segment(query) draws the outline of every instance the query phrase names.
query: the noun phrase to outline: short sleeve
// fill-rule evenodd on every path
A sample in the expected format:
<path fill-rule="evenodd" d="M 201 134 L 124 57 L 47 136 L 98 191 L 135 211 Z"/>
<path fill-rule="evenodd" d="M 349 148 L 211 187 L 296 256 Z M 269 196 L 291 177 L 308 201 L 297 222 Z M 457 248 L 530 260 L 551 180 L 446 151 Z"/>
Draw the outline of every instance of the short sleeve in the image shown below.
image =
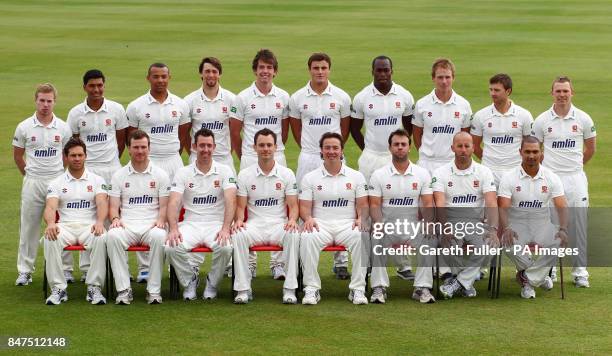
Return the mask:
<path fill-rule="evenodd" d="M 233 172 L 230 168 L 226 168 L 224 174 L 223 182 L 222 186 L 224 190 L 231 189 L 236 189 L 237 187 L 236 177 L 235 177 Z"/>
<path fill-rule="evenodd" d="M 179 106 L 180 106 L 181 115 L 179 119 L 179 125 L 190 123 L 191 119 L 190 118 L 189 111 L 190 111 L 189 107 L 186 103 L 186 102 L 181 99 L 180 102 Z"/>
<path fill-rule="evenodd" d="M 59 188 L 56 180 L 52 180 L 54 181 L 51 181 L 49 185 L 48 184 L 46 199 L 53 198 L 59 198 Z"/>
<path fill-rule="evenodd" d="M 422 182 L 421 183 L 422 188 L 421 189 L 421 195 L 429 195 L 433 194 L 433 190 L 430 184 L 432 180 L 431 176 L 427 170 L 423 169 L 423 171 L 421 175 Z"/>
<path fill-rule="evenodd" d="M 74 134 L 79 134 L 78 116 L 76 113 L 77 107 L 73 107 L 75 108 L 71 109 L 68 115 L 67 119 L 67 123 L 73 135 Z"/>
<path fill-rule="evenodd" d="M 442 176 L 443 172 L 441 169 L 436 169 L 438 170 L 435 170 L 432 176 L 431 183 L 430 185 L 433 192 L 445 192 L 445 188 L 443 184 Z"/>
<path fill-rule="evenodd" d="M 419 102 L 417 102 L 415 106 L 414 112 L 414 116 L 412 122 L 413 125 L 419 127 L 424 127 L 424 122 L 421 114 L 420 113 Z"/>
<path fill-rule="evenodd" d="M 359 172 L 358 171 L 355 178 L 356 188 L 356 198 L 367 197 L 368 195 L 368 188 L 369 188 L 364 176 Z"/>
<path fill-rule="evenodd" d="M 284 105 L 281 119 L 285 119 L 289 117 L 290 110 L 289 106 L 289 102 L 290 100 L 288 94 L 286 96 L 285 94 L 283 99 Z"/>
<path fill-rule="evenodd" d="M 544 138 L 544 134 L 542 126 L 543 124 L 543 118 L 544 117 L 540 116 L 533 122 L 531 133 L 534 136 L 541 142 L 543 142 Z"/>
<path fill-rule="evenodd" d="M 117 104 L 116 107 L 116 117 L 115 130 L 120 130 L 124 129 L 129 126 L 127 116 L 125 110 L 121 104 Z"/>
<path fill-rule="evenodd" d="M 160 198 L 163 197 L 167 197 L 169 196 L 171 187 L 170 186 L 170 180 L 168 175 L 163 171 L 159 170 L 159 174 L 158 179 L 159 183 L 158 192 Z"/>
<path fill-rule="evenodd" d="M 173 180 L 171 184 L 170 191 L 178 193 L 183 194 L 185 189 L 185 176 L 182 171 L 184 170 L 182 169 L 181 169 L 175 173 Z"/>
<path fill-rule="evenodd" d="M 340 118 L 350 117 L 351 115 L 351 100 L 349 95 L 345 93 L 344 92 L 340 109 Z"/>
<path fill-rule="evenodd" d="M 376 197 L 383 197 L 381 184 L 379 176 L 378 171 L 375 171 L 370 178 L 370 180 L 368 192 L 369 196 Z"/>
<path fill-rule="evenodd" d="M 113 197 L 117 197 L 117 198 L 121 196 L 121 184 L 122 186 L 121 177 L 121 171 L 117 171 L 112 177 L 111 179 L 111 183 L 109 191 L 109 196 Z"/>
<path fill-rule="evenodd" d="M 17 126 L 13 139 L 13 146 L 20 148 L 25 148 L 26 142 L 25 133 L 23 129 L 23 126 L 21 124 Z"/>
<path fill-rule="evenodd" d="M 239 173 L 237 181 L 237 185 L 238 189 L 237 194 L 239 196 L 246 197 L 248 196 L 246 177 L 246 173 L 245 175 L 243 171 Z"/>
<path fill-rule="evenodd" d="M 596 131 L 594 123 L 591 117 L 585 113 L 584 115 L 583 122 L 583 136 L 584 140 L 592 138 L 596 136 Z"/>
<path fill-rule="evenodd" d="M 354 97 L 353 103 L 351 107 L 351 117 L 352 117 L 356 119 L 363 120 L 364 118 L 363 108 L 362 99 L 362 95 L 358 94 Z"/>
<path fill-rule="evenodd" d="M 294 196 L 298 194 L 297 185 L 295 174 L 291 171 L 287 172 L 286 180 L 285 195 L 288 196 Z"/>
<path fill-rule="evenodd" d="M 139 120 L 140 120 L 138 111 L 136 106 L 137 106 L 135 102 L 133 102 L 128 105 L 126 112 L 127 120 L 130 127 L 133 127 L 138 128 L 139 126 Z"/>
<path fill-rule="evenodd" d="M 64 147 L 72 137 L 72 132 L 68 125 L 64 123 L 62 126 L 62 147 Z"/>
<path fill-rule="evenodd" d="M 300 119 L 301 117 L 300 111 L 298 105 L 296 101 L 296 94 L 295 94 L 290 97 L 289 102 L 289 116 L 293 118 Z"/>
<path fill-rule="evenodd" d="M 299 199 L 309 201 L 313 201 L 314 199 L 314 195 L 313 186 L 310 177 L 310 175 L 306 175 L 302 180 L 299 192 Z"/>
<path fill-rule="evenodd" d="M 230 111 L 230 117 L 238 120 L 243 121 L 244 117 L 244 111 L 242 99 L 240 96 L 236 96 L 232 103 Z"/>
<path fill-rule="evenodd" d="M 483 125 L 481 117 L 483 117 L 477 113 L 476 116 L 475 114 L 471 123 L 470 134 L 475 135 L 473 136 L 478 136 L 482 137 L 483 135 Z"/>
<path fill-rule="evenodd" d="M 482 189 L 483 193 L 492 192 L 496 192 L 496 187 L 493 174 L 492 174 L 491 170 L 486 167 L 482 166 L 483 170 L 483 175 L 481 183 L 482 185 Z"/>
<path fill-rule="evenodd" d="M 551 193 L 550 193 L 552 198 L 556 198 L 564 195 L 564 190 L 563 185 L 560 178 L 555 174 L 553 172 L 550 177 L 551 182 L 549 183 L 552 183 L 550 189 Z"/>
<path fill-rule="evenodd" d="M 511 199 L 513 193 L 514 187 L 512 183 L 513 171 L 511 171 L 505 174 L 504 174 L 500 181 L 499 186 L 498 193 L 498 197 L 502 197 L 506 198 Z"/>
<path fill-rule="evenodd" d="M 526 110 L 525 109 L 523 113 L 522 134 L 523 136 L 527 136 L 531 135 L 533 122 L 533 118 L 530 112 Z"/>
<path fill-rule="evenodd" d="M 409 116 L 414 115 L 414 111 L 415 107 L 414 99 L 411 93 L 407 91 L 404 93 L 405 109 L 402 115 L 402 116 L 406 117 Z"/>
<path fill-rule="evenodd" d="M 98 176 L 95 180 L 94 189 L 94 193 L 95 195 L 102 194 L 107 195 L 108 191 L 106 183 L 102 177 Z"/>
<path fill-rule="evenodd" d="M 471 122 L 473 113 L 470 105 L 469 102 L 465 101 L 466 107 L 466 112 L 463 118 L 461 127 L 464 128 L 468 128 L 471 126 Z"/>

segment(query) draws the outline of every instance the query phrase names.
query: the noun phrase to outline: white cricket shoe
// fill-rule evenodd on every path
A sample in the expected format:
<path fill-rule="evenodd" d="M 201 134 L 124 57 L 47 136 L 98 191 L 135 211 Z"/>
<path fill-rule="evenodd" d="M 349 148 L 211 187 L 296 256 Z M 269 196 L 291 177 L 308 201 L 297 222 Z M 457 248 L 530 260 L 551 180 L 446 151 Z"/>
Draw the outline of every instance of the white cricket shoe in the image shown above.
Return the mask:
<path fill-rule="evenodd" d="M 151 294 L 147 292 L 147 303 L 150 304 L 162 304 L 162 298 L 160 294 Z"/>
<path fill-rule="evenodd" d="M 544 280 L 540 286 L 543 289 L 547 291 L 548 291 L 552 290 L 554 285 L 553 282 L 552 278 L 550 276 L 546 276 L 544 279 Z"/>
<path fill-rule="evenodd" d="M 194 272 L 192 276 L 192 278 L 189 283 L 185 288 L 183 292 L 183 298 L 185 301 L 189 301 L 197 299 L 197 289 L 199 285 L 199 275 Z"/>
<path fill-rule="evenodd" d="M 413 292 L 412 297 L 413 300 L 416 300 L 424 304 L 431 303 L 435 303 L 435 299 L 428 288 L 424 287 L 416 287 Z"/>
<path fill-rule="evenodd" d="M 102 293 L 101 292 L 101 288 L 98 286 L 97 286 L 92 285 L 88 286 L 87 291 L 86 301 L 90 302 L 93 305 L 102 305 L 106 304 L 106 300 Z"/>
<path fill-rule="evenodd" d="M 118 305 L 129 305 L 133 300 L 133 293 L 131 288 L 129 288 L 118 292 L 118 294 L 115 300 L 115 304 Z"/>
<path fill-rule="evenodd" d="M 463 296 L 469 298 L 473 298 L 477 296 L 477 292 L 475 288 L 473 286 L 469 289 L 462 288 L 462 290 Z"/>
<path fill-rule="evenodd" d="M 72 273 L 72 271 L 63 271 L 63 272 L 66 282 L 67 283 L 71 284 L 75 282 L 75 279 Z"/>
<path fill-rule="evenodd" d="M 16 286 L 25 286 L 30 284 L 31 282 L 32 284 L 32 274 L 30 273 L 25 273 L 19 272 L 16 280 L 15 283 Z"/>
<path fill-rule="evenodd" d="M 285 280 L 285 273 L 284 269 L 282 265 L 275 265 L 271 270 L 273 278 L 273 279 L 278 280 Z"/>
<path fill-rule="evenodd" d="M 321 299 L 320 295 L 319 290 L 315 289 L 306 289 L 304 298 L 302 300 L 302 304 L 305 305 L 316 305 Z"/>
<path fill-rule="evenodd" d="M 67 292 L 64 290 L 60 289 L 56 287 L 53 287 L 51 291 L 51 295 L 46 299 L 46 304 L 49 305 L 58 305 L 68 300 Z"/>
<path fill-rule="evenodd" d="M 353 304 L 358 305 L 364 305 L 368 304 L 368 300 L 366 296 L 365 295 L 364 291 L 358 290 L 351 290 L 348 298 Z"/>
<path fill-rule="evenodd" d="M 384 287 L 380 286 L 376 287 L 374 287 L 370 298 L 370 303 L 385 304 L 386 302 L 386 292 Z"/>
<path fill-rule="evenodd" d="M 217 290 L 216 286 L 212 285 L 212 284 L 207 276 L 206 282 L 206 286 L 205 289 L 203 293 L 203 299 L 208 300 L 212 300 L 216 298 L 217 296 Z"/>
<path fill-rule="evenodd" d="M 297 303 L 297 299 L 296 294 L 294 289 L 290 289 L 284 288 L 283 290 L 283 294 L 282 303 L 285 304 L 295 304 Z"/>
<path fill-rule="evenodd" d="M 251 299 L 252 301 L 252 295 L 249 294 L 249 291 L 238 291 L 234 299 L 234 304 L 247 304 Z"/>
<path fill-rule="evenodd" d="M 588 279 L 588 277 L 584 277 L 580 276 L 579 277 L 575 277 L 574 282 L 575 286 L 578 288 L 589 288 L 590 286 Z"/>
<path fill-rule="evenodd" d="M 525 299 L 535 299 L 536 297 L 536 293 L 533 287 L 528 283 L 527 283 L 523 285 L 521 291 L 521 297 Z"/>

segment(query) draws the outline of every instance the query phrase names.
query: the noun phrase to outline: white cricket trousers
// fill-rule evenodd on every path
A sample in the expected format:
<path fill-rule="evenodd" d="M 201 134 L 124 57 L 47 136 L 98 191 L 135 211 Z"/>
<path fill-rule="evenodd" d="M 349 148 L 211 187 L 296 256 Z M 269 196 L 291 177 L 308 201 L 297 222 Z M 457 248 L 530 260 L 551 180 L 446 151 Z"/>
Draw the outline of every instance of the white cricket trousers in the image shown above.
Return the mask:
<path fill-rule="evenodd" d="M 465 289 L 471 289 L 476 279 L 480 273 L 480 269 L 487 257 L 485 254 L 476 254 L 472 252 L 468 255 L 464 247 L 464 255 L 462 256 L 457 254 L 442 256 L 442 260 L 446 261 L 452 272 L 460 283 Z M 482 248 L 485 244 L 483 235 L 477 234 L 465 235 L 462 239 L 454 239 L 454 244 L 463 247 L 466 245 L 472 245 L 476 249 L 482 250 Z M 475 226 L 480 222 L 474 221 Z M 456 221 L 450 221 L 451 223 L 456 224 Z"/>
<path fill-rule="evenodd" d="M 232 247 L 228 245 L 224 246 L 219 245 L 215 240 L 217 233 L 222 229 L 222 222 L 206 222 L 184 221 L 179 224 L 179 232 L 181 233 L 183 240 L 178 246 L 166 248 L 166 254 L 170 263 L 174 268 L 179 281 L 183 287 L 187 286 L 191 280 L 194 272 L 190 259 L 190 255 L 196 254 L 190 252 L 193 248 L 202 246 L 207 247 L 213 250 L 212 257 L 212 266 L 207 278 L 210 285 L 216 287 L 223 277 L 223 273 L 232 253 Z"/>
<path fill-rule="evenodd" d="M 419 253 L 420 245 L 428 248 L 436 246 L 437 242 L 435 239 L 428 239 L 420 235 L 413 239 L 406 235 L 394 235 L 392 236 L 384 236 L 382 240 L 372 239 L 372 251 L 370 251 L 372 258 L 371 283 L 372 287 L 382 287 L 387 288 L 390 284 L 387 269 L 387 261 L 389 258 L 396 263 L 401 263 L 410 257 L 409 255 L 388 255 L 382 252 L 381 247 L 390 248 L 397 247 L 401 245 L 412 247 L 417 255 L 417 266 L 415 274 L 414 287 L 423 287 L 431 289 L 433 286 L 433 278 L 432 267 L 435 263 L 435 256 L 431 255 L 423 255 Z M 376 248 L 377 244 L 380 247 Z"/>
<path fill-rule="evenodd" d="M 569 222 L 568 227 L 568 235 L 570 238 L 570 247 L 574 247 L 578 248 L 580 253 L 576 256 L 572 256 L 573 266 L 572 273 L 573 277 L 588 277 L 587 264 L 587 253 L 588 209 L 589 205 L 588 182 L 585 172 L 579 172 L 574 174 L 566 175 L 558 174 L 561 180 L 564 188 L 564 192 L 568 205 Z M 558 224 L 557 214 L 553 214 L 553 223 Z"/>
<path fill-rule="evenodd" d="M 41 222 L 46 202 L 47 189 L 49 184 L 55 177 L 43 178 L 36 178 L 25 176 L 23 180 L 21 198 L 20 223 L 20 236 L 17 261 L 17 268 L 19 273 L 33 273 L 35 269 L 35 262 L 37 255 L 41 234 L 40 230 Z M 73 258 L 71 252 L 65 251 L 62 254 L 63 270 L 72 271 Z"/>
<path fill-rule="evenodd" d="M 507 254 L 510 259 L 514 262 L 518 271 L 524 271 L 531 285 L 537 287 L 541 285 L 549 274 L 550 269 L 555 266 L 556 262 L 557 256 L 551 254 L 549 255 L 533 256 L 529 253 L 525 253 L 524 247 L 531 243 L 534 243 L 541 247 L 560 247 L 560 240 L 555 239 L 556 227 L 549 221 L 543 221 L 539 223 L 535 221 L 522 221 L 511 220 L 511 228 L 517 233 L 518 237 L 514 246 L 518 246 L 522 247 L 521 251 L 514 251 L 513 247 Z"/>
<path fill-rule="evenodd" d="M 353 229 L 354 219 L 344 219 L 331 221 L 316 219 L 319 227 L 319 231 L 308 232 L 303 231 L 300 238 L 300 258 L 303 267 L 304 289 L 317 290 L 321 289 L 321 283 L 318 271 L 318 267 L 321 250 L 328 245 L 341 245 L 346 247 L 351 254 L 352 262 L 352 273 L 349 288 L 353 290 L 358 290 L 365 291 L 366 281 L 366 275 L 368 260 L 362 239 L 362 233 L 357 229 Z"/>
<path fill-rule="evenodd" d="M 104 285 L 106 273 L 106 232 L 99 236 L 95 236 L 91 231 L 93 222 L 87 224 L 72 222 L 74 223 L 60 223 L 57 224 L 60 232 L 57 240 L 53 241 L 44 238 L 44 253 L 46 261 L 46 273 L 50 286 L 65 290 L 67 286 L 66 280 L 63 273 L 61 255 L 65 246 L 76 245 L 84 245 L 91 257 L 91 265 L 87 274 L 86 281 L 86 285 L 98 286 L 102 287 Z"/>
<path fill-rule="evenodd" d="M 130 278 L 128 268 L 128 256 L 126 251 L 129 246 L 144 245 L 148 245 L 150 249 L 150 266 L 147 287 L 149 294 L 161 294 L 161 284 L 162 272 L 164 261 L 164 246 L 168 232 L 164 230 L 153 226 L 153 222 L 147 222 L 124 220 L 124 227 L 109 229 L 107 236 L 107 250 L 111 265 L 117 292 L 130 288 Z"/>
<path fill-rule="evenodd" d="M 299 233 L 295 232 L 289 232 L 284 230 L 285 221 L 276 221 L 252 223 L 247 221 L 245 228 L 235 234 L 232 238 L 234 249 L 233 257 L 235 274 L 234 286 L 232 287 L 237 291 L 245 291 L 251 289 L 251 274 L 249 270 L 249 248 L 253 246 L 264 245 L 281 245 L 283 248 L 283 255 L 286 275 L 283 287 L 287 289 L 298 289 L 297 279 L 299 244 Z"/>
<path fill-rule="evenodd" d="M 370 178 L 374 171 L 392 162 L 392 157 L 389 151 L 385 152 L 378 152 L 365 148 L 359 158 L 358 161 L 359 172 L 363 174 L 366 178 L 366 182 L 369 182 Z"/>

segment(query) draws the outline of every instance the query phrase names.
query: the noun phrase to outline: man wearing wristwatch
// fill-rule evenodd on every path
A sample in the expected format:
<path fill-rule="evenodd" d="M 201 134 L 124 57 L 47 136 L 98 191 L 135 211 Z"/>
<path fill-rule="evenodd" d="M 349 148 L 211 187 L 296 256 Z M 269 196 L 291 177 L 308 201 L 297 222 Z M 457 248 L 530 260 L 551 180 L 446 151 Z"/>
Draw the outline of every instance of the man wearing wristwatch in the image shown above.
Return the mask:
<path fill-rule="evenodd" d="M 538 139 L 532 136 L 528 136 L 523 139 L 520 151 L 522 159 L 522 164 L 505 174 L 501 179 L 498 194 L 498 203 L 500 215 L 500 225 L 503 229 L 502 236 L 502 243 L 506 248 L 511 247 L 509 257 L 516 265 L 517 271 L 517 280 L 522 287 L 521 297 L 527 299 L 533 299 L 536 295 L 534 287 L 540 287 L 546 290 L 553 289 L 553 281 L 549 275 L 550 268 L 555 265 L 556 254 L 543 254 L 534 259 L 528 245 L 546 248 L 552 248 L 565 247 L 567 243 L 567 204 L 562 183 L 559 177 L 549 169 L 540 165 L 542 153 Z M 552 223 L 549 208 L 552 204 L 556 208 L 560 224 L 558 231 Z"/>

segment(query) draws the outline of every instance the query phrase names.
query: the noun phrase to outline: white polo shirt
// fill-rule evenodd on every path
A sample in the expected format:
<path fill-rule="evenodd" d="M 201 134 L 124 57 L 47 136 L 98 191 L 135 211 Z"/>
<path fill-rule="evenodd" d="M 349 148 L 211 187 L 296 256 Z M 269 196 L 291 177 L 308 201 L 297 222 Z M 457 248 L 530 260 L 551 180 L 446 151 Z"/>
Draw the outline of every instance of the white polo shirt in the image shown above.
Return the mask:
<path fill-rule="evenodd" d="M 295 175 L 290 169 L 275 162 L 273 169 L 266 176 L 257 163 L 252 165 L 239 172 L 238 177 L 238 196 L 247 197 L 248 217 L 247 222 L 258 224 L 263 223 L 267 224 L 284 223 L 287 219 L 286 200 L 285 196 L 294 196 L 298 195 Z"/>
<path fill-rule="evenodd" d="M 542 142 L 544 147 L 544 158 L 543 165 L 553 170 L 556 174 L 565 175 L 582 172 L 583 168 L 583 150 L 584 140 L 591 138 L 596 136 L 596 130 L 592 119 L 588 114 L 572 105 L 568 114 L 565 118 L 562 118 L 555 113 L 553 107 L 538 116 L 533 125 L 532 134 Z"/>
<path fill-rule="evenodd" d="M 13 139 L 13 146 L 25 149 L 25 158 L 26 164 L 25 171 L 27 177 L 38 178 L 45 178 L 56 177 L 64 171 L 62 155 L 62 151 L 64 146 L 72 136 L 70 129 L 66 123 L 54 115 L 50 125 L 44 126 L 39 122 L 35 112 L 32 116 L 24 120 L 17 127 Z"/>
<path fill-rule="evenodd" d="M 548 168 L 540 166 L 537 174 L 533 177 L 525 173 L 524 169 L 519 165 L 504 175 L 500 182 L 498 196 L 511 199 L 511 203 L 512 209 L 508 209 L 511 221 L 521 223 L 525 223 L 536 220 L 545 221 L 550 224 L 550 207 L 554 207 L 552 199 L 564 195 L 564 191 L 562 183 L 559 177 Z"/>
<path fill-rule="evenodd" d="M 390 91 L 386 95 L 382 94 L 372 83 L 367 86 L 354 97 L 352 106 L 351 117 L 364 121 L 366 130 L 365 141 L 365 148 L 376 152 L 388 154 L 388 138 L 391 132 L 403 127 L 402 120 L 402 116 L 409 116 L 413 115 L 414 105 L 414 100 L 411 93 L 398 84 L 393 83 Z"/>
<path fill-rule="evenodd" d="M 184 221 L 195 221 L 199 222 L 206 221 L 222 223 L 224 219 L 225 205 L 224 191 L 230 189 L 236 189 L 236 180 L 231 169 L 226 166 L 213 161 L 212 165 L 207 173 L 201 172 L 197 167 L 195 162 L 185 167 L 179 169 L 175 175 L 171 187 L 171 192 L 176 192 L 182 194 L 182 203 L 185 210 Z"/>
<path fill-rule="evenodd" d="M 187 95 L 184 99 L 189 108 L 189 116 L 192 124 L 191 133 L 191 142 L 193 143 L 194 133 L 203 128 L 211 130 L 215 136 L 216 148 L 214 154 L 216 156 L 226 156 L 231 154 L 231 146 L 229 126 L 230 111 L 234 101 L 235 95 L 226 89 L 219 87 L 217 95 L 214 99 L 210 99 L 206 96 L 201 88 Z M 192 148 L 191 153 L 196 154 Z"/>
<path fill-rule="evenodd" d="M 185 124 L 190 122 L 188 105 L 181 98 L 169 92 L 165 101 L 161 104 L 157 102 L 149 92 L 131 102 L 127 108 L 127 115 L 129 126 L 138 128 L 146 132 L 150 137 L 150 157 L 159 159 L 168 158 L 177 155 L 180 147 L 179 136 L 179 125 Z"/>
<path fill-rule="evenodd" d="M 450 100 L 444 103 L 437 98 L 434 90 L 416 102 L 414 117 L 412 121 L 413 125 L 423 128 L 423 134 L 419 151 L 419 159 L 448 162 L 454 160 L 454 155 L 451 150 L 452 140 L 453 136 L 464 128 L 470 127 L 470 123 L 472 112 L 469 102 L 453 90 Z"/>
<path fill-rule="evenodd" d="M 246 88 L 237 95 L 231 109 L 230 117 L 234 118 L 243 122 L 242 155 L 256 156 L 253 146 L 255 133 L 262 129 L 267 128 L 273 131 L 277 136 L 277 151 L 284 151 L 284 145 L 282 141 L 282 120 L 288 118 L 288 110 L 289 94 L 284 90 L 273 85 L 271 91 L 265 95 L 253 83 L 250 87 Z"/>
<path fill-rule="evenodd" d="M 127 165 L 123 167 L 113 175 L 111 182 L 110 196 L 121 198 L 121 218 L 124 220 L 138 220 L 139 223 L 146 224 L 153 222 L 158 218 L 159 212 L 159 197 L 169 197 L 170 187 L 169 177 L 167 173 L 150 162 L 145 171 L 141 173 L 134 170 L 130 161 Z"/>
<path fill-rule="evenodd" d="M 319 220 L 333 222 L 337 220 L 350 219 L 356 219 L 356 198 L 368 197 L 368 186 L 364 176 L 359 172 L 343 164 L 339 173 L 334 176 L 329 173 L 322 164 L 319 168 L 305 175 L 302 181 L 299 199 L 313 202 L 312 216 Z"/>
<path fill-rule="evenodd" d="M 416 221 L 418 220 L 418 207 L 421 205 L 419 199 L 421 195 L 432 195 L 433 191 L 430 185 L 431 181 L 431 176 L 427 170 L 410 162 L 408 168 L 402 175 L 392 163 L 386 165 L 380 168 L 373 173 L 370 180 L 369 191 L 369 196 L 382 198 L 382 212 L 385 220 L 401 218 Z"/>
<path fill-rule="evenodd" d="M 59 201 L 58 208 L 61 223 L 95 223 L 97 215 L 97 207 L 95 197 L 99 194 L 107 195 L 107 186 L 103 178 L 86 170 L 80 178 L 73 177 L 67 169 L 65 173 L 56 178 L 49 184 L 48 188 L 47 199 L 56 197 Z"/>
<path fill-rule="evenodd" d="M 90 166 L 115 166 L 120 165 L 118 151 L 116 136 L 116 131 L 124 129 L 128 126 L 126 112 L 121 104 L 105 98 L 103 103 L 98 111 L 92 110 L 87 104 L 87 100 L 71 109 L 68 115 L 67 122 L 73 134 L 77 134 L 87 144 L 87 158 L 86 163 Z"/>
<path fill-rule="evenodd" d="M 431 184 L 433 192 L 441 192 L 445 193 L 446 203 L 446 210 L 448 219 L 456 219 L 469 220 L 473 219 L 480 220 L 484 217 L 484 194 L 490 192 L 495 192 L 496 188 L 492 172 L 485 166 L 473 161 L 469 168 L 460 171 L 456 166 L 454 160 L 434 171 Z"/>
<path fill-rule="evenodd" d="M 332 132 L 341 133 L 340 124 L 340 119 L 346 117 L 350 117 L 350 110 L 351 100 L 349 95 L 341 89 L 328 82 L 328 85 L 321 95 L 317 94 L 311 87 L 309 82 L 306 86 L 300 89 L 292 95 L 289 104 L 289 116 L 293 118 L 300 119 L 302 123 L 301 140 L 301 148 L 302 152 L 310 154 L 319 154 L 320 150 L 319 145 L 319 141 L 322 135 L 327 132 Z"/>

